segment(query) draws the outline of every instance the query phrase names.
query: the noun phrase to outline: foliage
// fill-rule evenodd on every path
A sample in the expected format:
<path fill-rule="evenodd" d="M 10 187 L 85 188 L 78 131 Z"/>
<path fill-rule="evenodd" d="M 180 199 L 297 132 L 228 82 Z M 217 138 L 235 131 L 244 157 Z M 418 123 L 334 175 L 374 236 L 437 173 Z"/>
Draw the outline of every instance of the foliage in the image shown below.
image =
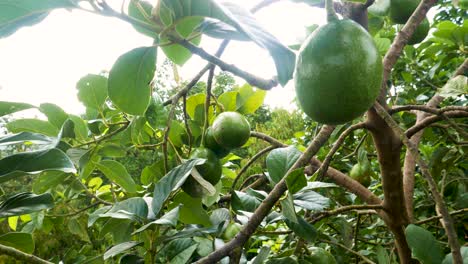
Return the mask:
<path fill-rule="evenodd" d="M 160 0 L 154 8 L 148 1 L 131 1 L 125 13 L 119 13 L 102 1 L 90 1 L 92 9 L 80 1 L 50 0 L 41 2 L 0 0 L 0 37 L 7 37 L 22 27 L 36 24 L 56 8 L 76 8 L 122 19 L 132 24 L 137 31 L 152 38 L 153 43 L 145 43 L 121 55 L 108 73 L 91 73 L 76 81 L 77 95 L 87 110 L 80 116 L 69 114 L 56 105 L 46 103 L 36 106 L 19 102 L 0 102 L 1 133 L 0 146 L 0 244 L 57 263 L 187 263 L 201 260 L 245 238 L 243 242 L 220 257 L 222 263 L 313 263 L 319 259 L 339 263 L 357 263 L 362 260 L 388 264 L 402 262 L 402 247 L 408 249 L 412 257 L 424 263 L 453 263 L 450 247 L 442 242 L 450 236 L 438 222 L 436 205 L 424 178 L 421 163 L 414 173 L 414 196 L 411 200 L 413 219 L 404 219 L 407 204 L 399 204 L 395 212 L 386 207 L 398 193 L 403 193 L 402 184 L 395 187 L 393 183 L 402 180 L 402 160 L 408 166 L 398 136 L 388 141 L 379 141 L 375 131 L 387 126 L 383 120 L 371 123 L 371 113 L 336 127 L 323 145 L 316 145 L 325 126 L 313 121 L 299 110 L 270 109 L 263 104 L 268 89 L 277 84 L 285 85 L 292 77 L 295 57 L 293 52 L 260 26 L 253 14 L 234 4 L 222 4 L 213 0 L 185 1 Z M 468 22 L 459 20 L 464 10 L 442 0 L 431 24 L 431 33 L 419 44 L 405 46 L 392 71 L 387 85 L 391 91 L 384 100 L 398 125 L 408 131 L 415 126 L 418 117 L 409 111 L 396 111 L 400 106 L 417 111 L 435 95 L 444 95 L 441 109 L 448 109 L 444 117 L 424 129 L 418 147 L 445 202 L 455 219 L 455 235 L 460 241 L 466 237 L 467 180 L 466 147 L 466 120 L 452 117 L 466 117 L 466 76 L 453 76 L 456 69 L 465 61 L 467 50 Z M 204 145 L 207 130 L 222 112 L 236 112 L 248 119 L 252 131 L 247 142 L 218 156 L 222 167 L 221 181 L 204 180 L 202 168 L 209 161 L 191 153 Z M 279 75 L 271 80 L 264 80 L 204 53 L 198 46 L 203 35 L 226 39 L 250 41 L 270 52 Z M 371 34 L 381 56 L 387 53 L 402 27 L 391 22 L 386 13 L 386 1 L 378 1 L 368 10 Z M 194 52 L 224 70 L 206 80 L 183 81 L 176 70 L 189 59 Z M 201 186 L 201 197 L 191 197 L 180 188 L 192 182 Z M 16 113 L 32 108 L 43 114 L 45 118 L 18 118 Z M 325 179 L 315 162 L 325 160 L 334 151 Z M 381 150 L 392 143 L 392 160 L 387 160 Z M 357 172 L 366 179 L 363 185 L 351 178 Z M 163 54 L 169 59 L 156 66 L 156 56 Z M 302 163 L 311 146 L 316 148 L 317 152 Z M 0 256 L 0 262 L 15 263 L 11 256 Z M 440 117 L 433 109 L 425 113 L 431 117 Z M 244 79 L 248 83 L 238 83 L 232 74 Z M 346 133 L 355 125 L 369 125 Z M 315 5 L 321 1 L 295 1 Z M 407 222 L 392 222 L 388 219 L 402 219 Z M 462 253 L 466 260 L 467 249 L 463 246 Z M 320 98 L 339 102 L 340 98 Z M 395 239 L 401 246 L 395 251 Z"/>

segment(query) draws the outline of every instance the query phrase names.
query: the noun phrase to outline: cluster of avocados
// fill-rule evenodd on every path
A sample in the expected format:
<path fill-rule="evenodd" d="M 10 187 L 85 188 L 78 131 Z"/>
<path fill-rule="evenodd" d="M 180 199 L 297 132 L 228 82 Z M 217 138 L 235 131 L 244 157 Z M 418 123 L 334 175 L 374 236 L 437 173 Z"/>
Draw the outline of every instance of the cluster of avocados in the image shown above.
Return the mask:
<path fill-rule="evenodd" d="M 320 123 L 331 125 L 343 124 L 361 116 L 371 107 L 379 94 L 383 71 L 382 59 L 371 35 L 359 24 L 349 19 L 340 19 L 335 16 L 329 16 L 327 24 L 316 29 L 306 40 L 301 47 L 297 58 L 294 77 L 296 97 L 302 110 L 313 120 Z M 391 20 L 395 23 L 405 23 L 419 4 L 420 0 L 392 0 L 387 9 Z M 429 22 L 425 18 L 409 41 L 409 45 L 418 43 L 425 38 L 429 30 Z"/>
<path fill-rule="evenodd" d="M 419 4 L 421 0 L 391 0 L 390 5 L 389 15 L 391 20 L 396 24 L 405 24 L 415 10 Z M 424 17 L 424 20 L 419 24 L 411 38 L 409 39 L 408 44 L 413 45 L 419 43 L 424 40 L 428 33 L 429 32 L 430 26 L 428 19 Z"/>
<path fill-rule="evenodd" d="M 233 149 L 243 146 L 248 140 L 250 136 L 250 124 L 244 116 L 236 112 L 223 112 L 216 117 L 211 127 L 206 130 L 205 135 L 204 146 L 195 149 L 189 158 L 194 158 L 207 159 L 204 164 L 196 166 L 197 170 L 204 179 L 214 185 L 220 180 L 222 172 L 222 167 L 219 159 L 227 155 Z M 203 196 L 205 192 L 203 187 L 192 177 L 189 177 L 182 186 L 182 189 L 188 194 L 193 197 L 198 198 Z"/>

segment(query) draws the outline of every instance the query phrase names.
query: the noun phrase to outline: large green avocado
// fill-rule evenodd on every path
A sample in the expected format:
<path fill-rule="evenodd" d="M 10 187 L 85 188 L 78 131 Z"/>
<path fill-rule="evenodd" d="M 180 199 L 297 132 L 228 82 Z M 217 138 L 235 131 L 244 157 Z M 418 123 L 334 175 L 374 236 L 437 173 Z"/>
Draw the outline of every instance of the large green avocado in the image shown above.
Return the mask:
<path fill-rule="evenodd" d="M 218 144 L 214 138 L 211 127 L 208 127 L 208 128 L 205 134 L 205 140 L 204 144 L 206 148 L 208 148 L 214 152 L 219 158 L 222 158 L 229 154 L 230 150 L 226 148 L 225 148 L 219 144 Z"/>
<path fill-rule="evenodd" d="M 325 25 L 320 27 L 312 33 L 301 47 L 298 57 L 294 75 L 296 95 L 302 109 L 307 115 L 317 122 L 334 125 L 348 122 L 360 116 L 371 107 L 379 93 L 382 79 L 383 68 L 381 57 L 371 36 L 358 24 L 351 20 L 334 20 Z"/>
<path fill-rule="evenodd" d="M 198 148 L 192 153 L 191 158 L 197 158 L 206 159 L 205 163 L 201 165 L 198 165 L 195 167 L 202 177 L 207 181 L 214 185 L 219 181 L 222 173 L 222 167 L 220 162 L 215 153 L 209 149 L 205 148 Z M 182 189 L 188 194 L 193 197 L 202 197 L 204 193 L 204 189 L 193 177 L 189 176 L 182 186 Z"/>
<path fill-rule="evenodd" d="M 405 24 L 409 18 L 415 10 L 419 4 L 420 0 L 391 0 L 390 9 L 390 18 L 394 23 L 399 24 Z"/>
<path fill-rule="evenodd" d="M 418 26 L 412 36 L 409 40 L 408 43 L 409 45 L 413 45 L 419 43 L 425 39 L 429 31 L 430 27 L 429 21 L 426 17 Z"/>
<path fill-rule="evenodd" d="M 250 136 L 250 125 L 246 118 L 242 115 L 236 112 L 224 112 L 216 117 L 212 125 L 212 133 L 214 138 L 218 144 L 227 149 L 231 149 L 243 146 L 248 140 Z"/>

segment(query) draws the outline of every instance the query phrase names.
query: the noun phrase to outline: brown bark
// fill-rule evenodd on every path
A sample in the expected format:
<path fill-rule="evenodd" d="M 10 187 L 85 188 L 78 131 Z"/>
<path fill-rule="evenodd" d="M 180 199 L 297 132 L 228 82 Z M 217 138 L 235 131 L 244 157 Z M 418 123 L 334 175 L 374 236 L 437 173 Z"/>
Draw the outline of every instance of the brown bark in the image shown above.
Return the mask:
<path fill-rule="evenodd" d="M 403 189 L 403 175 L 401 171 L 400 153 L 402 145 L 401 140 L 385 122 L 373 109 L 368 112 L 368 122 L 373 125 L 370 129 L 372 134 L 377 152 L 381 173 L 383 192 L 384 190 L 384 201 L 383 205 L 388 216 L 388 218 L 385 222 L 394 235 L 400 261 L 400 263 L 411 263 L 411 251 L 408 246 L 404 232 L 405 226 L 409 223 L 405 203 Z"/>

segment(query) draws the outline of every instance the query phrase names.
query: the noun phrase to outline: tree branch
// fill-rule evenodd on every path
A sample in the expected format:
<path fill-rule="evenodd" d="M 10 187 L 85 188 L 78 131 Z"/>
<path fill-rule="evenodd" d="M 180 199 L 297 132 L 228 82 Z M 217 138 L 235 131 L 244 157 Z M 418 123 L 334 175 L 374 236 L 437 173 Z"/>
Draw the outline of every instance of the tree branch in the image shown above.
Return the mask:
<path fill-rule="evenodd" d="M 420 220 L 414 223 L 414 224 L 419 225 L 427 223 L 442 218 L 442 216 L 441 215 L 437 215 L 421 220 Z M 464 208 L 462 209 L 450 212 L 450 215 L 453 216 L 461 214 L 465 214 L 468 213 L 468 208 Z"/>
<path fill-rule="evenodd" d="M 332 148 L 327 155 L 321 166 L 318 170 L 317 175 L 318 173 L 317 180 L 317 181 L 321 181 L 323 179 L 325 172 L 330 164 L 333 157 L 333 156 L 343 143 L 347 136 L 353 132 L 353 131 L 362 128 L 364 128 L 368 125 L 364 122 L 362 122 L 353 125 L 347 128 L 339 137 L 335 142 Z"/>
<path fill-rule="evenodd" d="M 401 54 L 404 47 L 415 31 L 417 27 L 425 17 L 428 11 L 438 0 L 422 0 L 412 15 L 402 29 L 397 35 L 394 40 L 390 48 L 387 52 L 384 58 L 383 63 L 384 69 L 383 74 L 383 78 L 381 90 L 378 100 L 381 104 L 385 105 L 385 99 L 387 91 L 387 82 L 390 78 L 391 71 Z"/>
<path fill-rule="evenodd" d="M 446 206 L 441 195 L 437 189 L 437 185 L 432 177 L 428 166 L 422 159 L 419 155 L 418 149 L 414 146 L 406 136 L 404 132 L 386 111 L 379 103 L 375 103 L 374 108 L 379 115 L 392 129 L 401 139 L 416 161 L 420 168 L 423 176 L 428 183 L 433 198 L 436 204 L 436 207 L 442 216 L 443 221 L 443 225 L 448 237 L 448 241 L 451 248 L 454 263 L 459 264 L 463 263 L 462 257 L 460 251 L 460 246 L 458 242 L 457 234 L 454 227 L 453 222 L 449 214 Z"/>
<path fill-rule="evenodd" d="M 12 247 L 7 246 L 3 245 L 0 244 L 0 255 L 4 254 L 8 256 L 10 256 L 20 261 L 24 261 L 24 263 L 39 264 L 53 264 L 53 263 L 35 256 L 23 252 Z"/>
<path fill-rule="evenodd" d="M 276 148 L 278 148 L 275 146 L 270 146 L 266 148 L 265 148 L 256 154 L 243 166 L 234 180 L 231 186 L 231 190 L 230 192 L 234 191 L 237 183 L 241 177 L 254 162 L 263 155 Z"/>
<path fill-rule="evenodd" d="M 174 36 L 168 37 L 173 41 L 181 45 L 193 53 L 206 60 L 213 64 L 217 65 L 221 69 L 232 73 L 237 76 L 242 78 L 246 81 L 253 86 L 257 87 L 264 90 L 269 90 L 278 85 L 278 82 L 276 78 L 267 80 L 256 76 L 235 66 L 236 65 L 226 63 L 217 57 L 210 54 L 203 49 L 196 46 L 187 40 Z"/>
<path fill-rule="evenodd" d="M 427 117 L 421 120 L 421 122 L 414 125 L 412 127 L 405 131 L 405 135 L 409 138 L 412 138 L 415 134 L 434 123 L 446 119 L 444 118 L 446 117 L 451 118 L 464 118 L 468 117 L 468 113 L 464 111 L 453 111 L 445 113 L 445 116 L 440 115 Z"/>
<path fill-rule="evenodd" d="M 235 249 L 242 246 L 250 237 L 255 231 L 258 226 L 271 209 L 287 189 L 286 182 L 285 180 L 290 173 L 296 169 L 303 166 L 309 162 L 312 157 L 316 154 L 321 147 L 327 140 L 335 128 L 334 126 L 324 126 L 320 131 L 316 137 L 310 144 L 306 150 L 289 170 L 281 181 L 277 183 L 273 189 L 256 210 L 242 230 L 236 235 L 237 236 L 222 247 L 196 262 L 199 264 L 206 264 L 215 263 Z"/>
<path fill-rule="evenodd" d="M 312 223 L 312 224 L 317 222 L 327 217 L 328 217 L 339 214 L 349 211 L 361 210 L 366 209 L 384 209 L 382 204 L 369 204 L 367 205 L 352 205 L 340 207 L 334 210 L 329 211 L 325 211 L 319 212 L 314 214 L 309 217 L 308 221 Z"/>
<path fill-rule="evenodd" d="M 359 257 L 367 263 L 371 264 L 375 264 L 373 261 L 356 251 L 353 250 L 339 243 L 327 240 L 325 240 L 321 239 L 320 241 L 324 243 L 331 244 L 335 245 L 353 254 Z"/>

